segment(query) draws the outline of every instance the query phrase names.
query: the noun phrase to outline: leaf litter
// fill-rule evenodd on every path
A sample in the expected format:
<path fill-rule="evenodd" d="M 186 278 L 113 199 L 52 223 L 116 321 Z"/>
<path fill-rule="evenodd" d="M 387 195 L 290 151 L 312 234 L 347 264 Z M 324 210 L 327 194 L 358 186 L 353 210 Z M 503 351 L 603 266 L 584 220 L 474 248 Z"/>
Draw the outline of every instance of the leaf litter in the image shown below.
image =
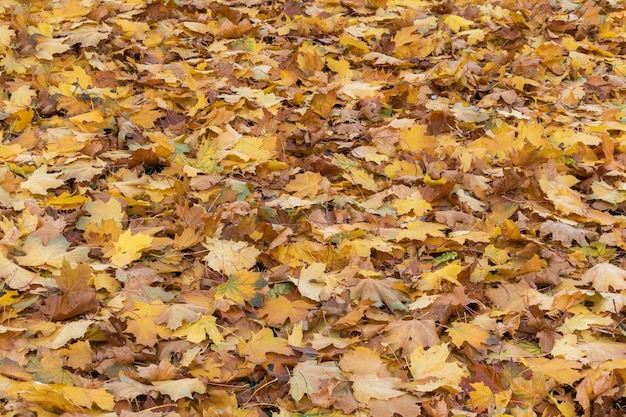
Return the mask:
<path fill-rule="evenodd" d="M 625 407 L 626 203 L 625 12 L 623 2 L 344 0 L 331 2 L 197 1 L 4 0 L 0 6 L 0 278 L 0 404 L 2 415 L 309 416 L 315 415 L 392 417 L 465 415 L 558 416 L 621 415 Z"/>

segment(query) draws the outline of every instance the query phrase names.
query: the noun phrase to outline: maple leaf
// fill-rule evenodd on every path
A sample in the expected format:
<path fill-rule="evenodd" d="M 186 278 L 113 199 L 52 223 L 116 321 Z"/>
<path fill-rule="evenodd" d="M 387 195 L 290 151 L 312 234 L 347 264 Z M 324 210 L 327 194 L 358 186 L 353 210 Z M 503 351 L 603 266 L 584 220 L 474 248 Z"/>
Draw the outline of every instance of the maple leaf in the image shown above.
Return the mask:
<path fill-rule="evenodd" d="M 392 377 L 377 353 L 364 347 L 358 347 L 353 350 L 345 354 L 339 363 L 339 365 L 344 372 L 349 373 L 355 398 L 360 402 L 366 404 L 372 399 L 386 400 L 397 397 L 405 393 L 397 389 L 401 379 Z"/>
<path fill-rule="evenodd" d="M 542 374 L 555 379 L 558 383 L 573 386 L 574 383 L 584 377 L 584 375 L 581 371 L 583 366 L 579 361 L 557 358 L 522 358 L 521 362 L 529 368 L 534 373 Z"/>
<path fill-rule="evenodd" d="M 387 400 L 401 396 L 404 392 L 396 388 L 401 380 L 399 378 L 391 377 L 380 377 L 382 376 L 367 374 L 369 375 L 360 375 L 353 380 L 352 387 L 355 398 L 360 402 L 366 404 L 372 399 Z"/>
<path fill-rule="evenodd" d="M 59 408 L 68 411 L 77 411 L 83 408 L 90 409 L 95 405 L 101 409 L 109 411 L 113 410 L 115 401 L 112 395 L 102 388 L 87 388 L 65 385 L 67 384 L 43 384 L 39 383 L 26 387 L 22 385 L 15 386 L 13 389 L 19 392 L 19 396 L 25 400 L 38 404 L 44 407 Z"/>
<path fill-rule="evenodd" d="M 55 268 L 60 268 L 66 260 L 73 263 L 88 262 L 89 247 L 79 247 L 68 251 L 70 244 L 64 236 L 59 236 L 53 239 L 49 240 L 47 245 L 42 244 L 41 238 L 29 236 L 24 243 L 21 250 L 26 254 L 22 256 L 16 256 L 15 258 L 22 266 L 42 266 L 46 265 Z"/>
<path fill-rule="evenodd" d="M 554 181 L 550 180 L 544 176 L 539 178 L 539 185 L 546 195 L 552 202 L 557 210 L 561 211 L 564 215 L 575 213 L 583 216 L 588 209 L 588 207 L 582 200 L 581 194 L 571 189 L 565 179 L 560 178 L 561 181 Z"/>
<path fill-rule="evenodd" d="M 293 192 L 295 197 L 302 198 L 315 198 L 324 185 L 322 180 L 325 179 L 318 173 L 306 172 L 302 174 L 298 174 L 294 180 L 287 184 L 284 188 L 286 192 Z M 325 184 L 327 189 L 329 184 L 326 179 Z"/>
<path fill-rule="evenodd" d="M 474 22 L 466 19 L 460 16 L 450 14 L 444 17 L 443 21 L 447 26 L 455 32 L 459 32 L 461 30 L 465 30 L 469 29 L 469 27 L 474 25 Z"/>
<path fill-rule="evenodd" d="M 319 362 L 310 360 L 297 363 L 292 372 L 292 376 L 289 381 L 290 388 L 289 393 L 294 400 L 298 402 L 303 398 L 305 394 L 309 396 L 317 392 L 326 384 L 334 380 L 340 380 L 342 377 L 341 371 L 335 362 Z"/>
<path fill-rule="evenodd" d="M 71 344 L 68 348 L 60 349 L 59 352 L 62 355 L 67 356 L 67 366 L 75 369 L 86 370 L 88 366 L 93 363 L 93 355 L 94 353 L 89 342 L 81 340 Z"/>
<path fill-rule="evenodd" d="M 159 330 L 159 326 L 166 327 L 161 325 L 156 325 L 156 318 L 160 316 L 165 310 L 166 306 L 160 302 L 149 303 L 141 302 L 135 302 L 133 311 L 130 311 L 122 315 L 123 318 L 130 318 L 126 323 L 127 326 L 124 332 L 134 335 L 137 342 L 145 346 L 152 346 L 158 342 L 157 335 Z"/>
<path fill-rule="evenodd" d="M 125 267 L 134 261 L 140 259 L 144 250 L 150 248 L 152 244 L 153 238 L 146 234 L 140 232 L 133 235 L 130 229 L 125 230 L 113 244 L 113 249 L 106 253 L 105 256 L 109 256 L 111 264 L 121 268 Z"/>
<path fill-rule="evenodd" d="M 473 390 L 469 392 L 469 402 L 471 405 L 473 411 L 479 413 L 486 411 L 492 407 L 495 402 L 493 393 L 491 389 L 486 385 L 482 382 L 469 383 Z"/>
<path fill-rule="evenodd" d="M 45 314 L 50 315 L 53 320 L 60 320 L 76 316 L 86 312 L 95 310 L 99 305 L 96 295 L 96 290 L 88 285 L 92 275 L 91 268 L 86 264 L 78 264 L 74 269 L 65 258 L 59 275 L 56 279 L 58 288 L 64 292 L 62 295 L 52 294 L 47 297 L 45 303 L 40 310 Z"/>
<path fill-rule="evenodd" d="M 598 238 L 598 234 L 592 231 L 582 229 L 560 222 L 550 220 L 546 220 L 540 227 L 540 235 L 545 236 L 551 234 L 553 239 L 560 241 L 565 247 L 571 247 L 573 240 L 581 246 L 588 246 L 588 239 L 594 241 Z"/>
<path fill-rule="evenodd" d="M 479 325 L 474 323 L 453 322 L 447 331 L 453 343 L 458 347 L 462 347 L 463 343 L 467 343 L 474 348 L 479 350 L 484 349 L 482 345 L 486 344 L 490 335 L 488 331 L 487 331 Z"/>
<path fill-rule="evenodd" d="M 78 320 L 61 325 L 52 335 L 48 336 L 48 340 L 47 345 L 52 349 L 57 349 L 65 345 L 69 341 L 73 339 L 79 339 L 83 337 L 87 330 L 95 321 L 89 320 Z"/>
<path fill-rule="evenodd" d="M 174 304 L 167 307 L 156 319 L 156 324 L 167 323 L 168 329 L 175 330 L 183 325 L 183 322 L 192 323 L 196 323 L 200 318 L 205 310 L 204 308 L 197 306 L 182 304 Z"/>
<path fill-rule="evenodd" d="M 442 290 L 441 281 L 445 280 L 459 286 L 461 285 L 457 278 L 460 273 L 464 268 L 459 261 L 455 261 L 433 272 L 426 272 L 421 275 L 417 285 L 420 290 Z"/>
<path fill-rule="evenodd" d="M 621 290 L 626 289 L 626 271 L 612 264 L 605 262 L 596 265 L 586 271 L 581 277 L 581 281 L 586 284 L 591 283 L 593 288 L 599 291 L 605 292 L 609 292 L 612 287 L 615 290 Z"/>
<path fill-rule="evenodd" d="M 368 407 L 370 410 L 370 415 L 373 417 L 393 417 L 396 413 L 404 417 L 411 417 L 421 415 L 421 409 L 418 398 L 407 394 L 405 394 L 398 397 L 392 398 L 385 400 L 380 400 L 374 399 L 368 402 Z"/>
<path fill-rule="evenodd" d="M 207 336 L 215 343 L 219 343 L 223 341 L 223 337 L 220 332 L 217 326 L 215 317 L 203 315 L 197 320 L 179 327 L 173 334 L 174 337 L 184 337 L 191 343 L 199 343 L 205 340 Z"/>
<path fill-rule="evenodd" d="M 381 279 L 364 278 L 359 280 L 355 288 L 351 290 L 353 298 L 362 299 L 360 300 L 370 299 L 376 302 L 374 305 L 379 306 L 385 305 L 392 310 L 405 310 L 408 308 L 403 304 L 409 299 L 403 292 L 402 282 L 391 278 Z"/>
<path fill-rule="evenodd" d="M 252 268 L 256 263 L 260 251 L 253 247 L 242 241 L 227 241 L 215 239 L 208 239 L 204 245 L 209 250 L 209 254 L 202 259 L 213 269 L 224 273 L 228 275 L 232 275 L 239 271 Z"/>
<path fill-rule="evenodd" d="M 289 347 L 286 339 L 275 337 L 269 328 L 264 328 L 254 334 L 250 340 L 246 341 L 241 340 L 238 345 L 239 352 L 246 357 L 246 360 L 256 364 L 262 364 L 266 362 L 268 353 L 273 353 L 281 355 L 293 355 L 293 350 Z"/>
<path fill-rule="evenodd" d="M 400 199 L 394 200 L 393 205 L 399 215 L 403 215 L 412 212 L 417 216 L 422 216 L 432 210 L 431 204 L 422 199 L 418 198 L 408 198 L 406 199 Z"/>
<path fill-rule="evenodd" d="M 206 385 L 197 378 L 183 378 L 183 379 L 164 381 L 153 381 L 151 382 L 158 392 L 169 396 L 173 401 L 177 401 L 182 398 L 188 398 L 192 399 L 194 393 L 202 394 L 206 393 Z"/>
<path fill-rule="evenodd" d="M 442 387 L 453 392 L 460 390 L 459 384 L 462 378 L 469 375 L 465 366 L 455 361 L 449 362 L 447 360 L 450 354 L 447 342 L 430 348 L 425 351 L 420 345 L 410 354 L 410 370 L 414 379 L 410 386 L 417 391 L 428 392 L 435 390 Z"/>
<path fill-rule="evenodd" d="M 0 276 L 9 288 L 20 290 L 26 289 L 32 285 L 45 285 L 47 280 L 47 279 L 41 276 L 21 267 L 5 257 L 1 252 L 0 255 Z"/>
<path fill-rule="evenodd" d="M 158 364 L 151 364 L 147 366 L 137 367 L 137 374 L 141 377 L 147 380 L 154 381 L 162 381 L 169 380 L 175 377 L 177 373 L 177 369 L 171 362 L 168 358 L 162 358 Z"/>
<path fill-rule="evenodd" d="M 430 347 L 438 345 L 440 342 L 436 329 L 434 320 L 399 320 L 389 323 L 384 329 L 385 340 L 394 350 L 401 349 L 406 354 L 413 352 L 417 346 Z"/>
<path fill-rule="evenodd" d="M 62 180 L 57 178 L 61 173 L 47 173 L 47 165 L 42 165 L 30 174 L 27 180 L 21 183 L 21 188 L 25 189 L 36 195 L 46 195 L 49 189 L 54 189 L 66 183 Z"/>
<path fill-rule="evenodd" d="M 116 380 L 111 380 L 104 383 L 104 387 L 118 399 L 133 400 L 139 396 L 148 395 L 154 388 L 155 386 L 143 384 L 124 375 L 120 375 Z"/>
<path fill-rule="evenodd" d="M 612 324 L 613 320 L 610 316 L 592 313 L 576 313 L 574 316 L 565 319 L 563 324 L 555 330 L 565 333 L 570 333 L 579 330 L 586 330 L 591 328 L 591 326 L 608 326 Z"/>
<path fill-rule="evenodd" d="M 368 308 L 376 303 L 376 300 L 366 299 L 360 301 L 358 305 L 351 311 L 336 322 L 332 327 L 340 329 L 348 328 L 357 324 L 361 319 Z"/>
<path fill-rule="evenodd" d="M 228 280 L 217 287 L 215 295 L 216 299 L 227 299 L 239 305 L 243 305 L 247 302 L 251 302 L 253 305 L 259 303 L 260 299 L 259 289 L 265 286 L 266 282 L 262 279 L 258 273 L 244 270 L 241 270 L 230 276 Z"/>
<path fill-rule="evenodd" d="M 404 239 L 424 241 L 430 236 L 435 237 L 443 237 L 446 235 L 441 231 L 447 229 L 447 227 L 441 224 L 418 221 L 412 221 L 407 224 L 406 229 L 401 230 L 395 238 L 396 241 L 401 241 Z"/>
<path fill-rule="evenodd" d="M 326 263 L 312 263 L 312 264 L 301 270 L 299 277 L 290 278 L 292 282 L 297 285 L 298 290 L 300 294 L 312 300 L 319 301 L 321 300 L 321 295 L 326 286 L 323 276 L 326 268 Z"/>
<path fill-rule="evenodd" d="M 91 224 L 99 226 L 106 220 L 113 220 L 117 226 L 121 228 L 123 219 L 125 214 L 122 209 L 122 206 L 118 200 L 114 198 L 110 198 L 106 203 L 101 200 L 97 200 L 85 203 L 84 208 L 91 216 L 83 216 L 78 219 L 76 226 L 79 230 L 86 230 L 87 226 Z"/>
<path fill-rule="evenodd" d="M 282 295 L 277 296 L 279 297 L 266 299 L 263 305 L 258 311 L 260 317 L 266 317 L 266 322 L 270 325 L 284 324 L 289 319 L 293 324 L 305 319 L 308 316 L 309 310 L 313 308 L 315 304 L 302 300 L 291 301 Z"/>

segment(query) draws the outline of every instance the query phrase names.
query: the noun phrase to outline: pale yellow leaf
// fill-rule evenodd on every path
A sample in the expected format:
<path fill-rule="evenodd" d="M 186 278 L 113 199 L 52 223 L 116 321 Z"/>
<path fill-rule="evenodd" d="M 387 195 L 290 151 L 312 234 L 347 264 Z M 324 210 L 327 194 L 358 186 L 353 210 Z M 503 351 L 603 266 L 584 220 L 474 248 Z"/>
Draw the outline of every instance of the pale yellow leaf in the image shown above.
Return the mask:
<path fill-rule="evenodd" d="M 465 365 L 453 360 L 448 362 L 449 353 L 448 343 L 434 346 L 427 350 L 419 346 L 410 354 L 410 370 L 413 377 L 412 387 L 418 391 L 427 392 L 433 391 L 442 387 L 454 392 L 460 391 L 459 383 L 461 382 L 462 378 L 468 375 Z"/>
<path fill-rule="evenodd" d="M 124 267 L 132 262 L 141 258 L 143 251 L 151 246 L 153 238 L 146 234 L 140 233 L 132 234 L 130 228 L 120 235 L 117 241 L 113 243 L 114 248 L 114 252 L 111 258 L 111 264 L 117 267 Z"/>
<path fill-rule="evenodd" d="M 182 398 L 188 398 L 193 399 L 193 393 L 203 394 L 206 393 L 206 386 L 199 378 L 184 378 L 182 379 L 163 381 L 152 381 L 152 383 L 158 392 L 159 392 L 170 397 L 172 401 L 177 401 Z"/>
<path fill-rule="evenodd" d="M 246 242 L 214 239 L 208 239 L 204 245 L 210 252 L 203 259 L 209 267 L 217 271 L 230 275 L 240 270 L 252 268 L 256 263 L 260 251 L 254 247 L 248 245 Z"/>
<path fill-rule="evenodd" d="M 361 403 L 366 404 L 372 399 L 387 400 L 401 396 L 405 392 L 400 390 L 396 389 L 401 381 L 399 378 L 391 377 L 383 377 L 373 374 L 368 374 L 366 375 L 359 375 L 353 378 L 352 379 L 352 387 L 355 398 Z"/>
<path fill-rule="evenodd" d="M 89 327 L 94 322 L 91 320 L 78 320 L 62 325 L 54 334 L 50 336 L 50 341 L 45 345 L 52 349 L 57 349 L 64 346 L 69 341 L 73 339 L 79 339 L 83 337 Z"/>
<path fill-rule="evenodd" d="M 65 182 L 57 178 L 61 174 L 57 173 L 47 173 L 47 165 L 42 165 L 30 174 L 27 180 L 21 183 L 21 188 L 25 189 L 36 195 L 46 195 L 49 189 L 54 189 L 64 184 Z"/>
<path fill-rule="evenodd" d="M 602 292 L 609 292 L 611 288 L 616 291 L 620 291 L 626 288 L 626 270 L 607 262 L 604 262 L 596 265 L 586 271 L 581 277 L 581 281 L 586 284 L 591 283 L 593 288 Z"/>

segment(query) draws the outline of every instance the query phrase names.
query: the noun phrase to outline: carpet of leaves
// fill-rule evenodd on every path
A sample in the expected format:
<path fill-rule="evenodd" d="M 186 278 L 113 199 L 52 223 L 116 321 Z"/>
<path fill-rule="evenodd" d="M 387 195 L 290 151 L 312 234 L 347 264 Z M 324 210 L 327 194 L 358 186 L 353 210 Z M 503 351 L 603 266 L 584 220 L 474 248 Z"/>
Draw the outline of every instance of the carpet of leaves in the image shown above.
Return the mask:
<path fill-rule="evenodd" d="M 4 416 L 404 416 L 622 416 L 626 409 L 626 231 L 626 10 L 622 1 L 533 0 L 445 1 L 395 0 L 278 1 L 130 0 L 3 0 L 0 4 L 0 317 L 0 413 Z"/>

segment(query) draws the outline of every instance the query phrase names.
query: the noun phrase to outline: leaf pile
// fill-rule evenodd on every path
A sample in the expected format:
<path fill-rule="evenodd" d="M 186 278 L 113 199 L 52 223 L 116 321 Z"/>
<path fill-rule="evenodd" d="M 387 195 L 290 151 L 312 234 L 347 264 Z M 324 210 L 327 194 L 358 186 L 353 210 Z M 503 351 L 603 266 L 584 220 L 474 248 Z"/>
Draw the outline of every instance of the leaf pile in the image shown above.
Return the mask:
<path fill-rule="evenodd" d="M 621 1 L 495 1 L 341 0 L 328 2 L 85 0 L 3 0 L 0 6 L 0 277 L 0 399 L 3 416 L 337 416 L 410 417 L 418 415 L 618 416 L 626 409 L 626 260 L 626 102 L 626 9 Z"/>

